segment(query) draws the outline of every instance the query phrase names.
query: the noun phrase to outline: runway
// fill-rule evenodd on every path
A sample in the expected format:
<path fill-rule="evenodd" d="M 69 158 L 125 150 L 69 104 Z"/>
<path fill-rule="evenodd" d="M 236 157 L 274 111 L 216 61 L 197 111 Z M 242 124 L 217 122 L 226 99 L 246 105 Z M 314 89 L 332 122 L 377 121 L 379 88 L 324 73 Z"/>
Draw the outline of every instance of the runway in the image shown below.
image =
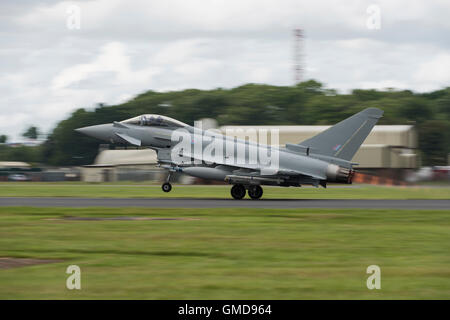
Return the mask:
<path fill-rule="evenodd" d="M 134 207 L 169 208 L 352 208 L 375 209 L 419 209 L 442 210 L 450 210 L 450 200 L 376 200 L 372 199 L 368 200 L 336 199 L 268 199 L 252 200 L 248 199 L 238 200 L 229 199 L 193 198 L 105 198 L 39 197 L 0 197 L 0 206 L 23 206 L 46 207 Z"/>

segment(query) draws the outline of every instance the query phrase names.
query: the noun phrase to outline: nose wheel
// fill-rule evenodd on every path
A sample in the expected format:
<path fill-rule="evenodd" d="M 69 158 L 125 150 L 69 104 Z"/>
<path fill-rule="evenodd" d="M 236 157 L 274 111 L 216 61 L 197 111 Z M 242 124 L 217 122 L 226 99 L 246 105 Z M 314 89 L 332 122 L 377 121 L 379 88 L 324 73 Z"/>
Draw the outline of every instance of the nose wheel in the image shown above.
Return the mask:
<path fill-rule="evenodd" d="M 172 190 L 172 186 L 169 182 L 165 182 L 167 183 L 162 184 L 162 190 L 165 192 L 170 192 Z"/>
<path fill-rule="evenodd" d="M 252 200 L 253 199 L 256 200 L 256 199 L 260 199 L 263 194 L 263 190 L 261 186 L 257 185 L 250 185 L 248 189 L 248 194 Z"/>

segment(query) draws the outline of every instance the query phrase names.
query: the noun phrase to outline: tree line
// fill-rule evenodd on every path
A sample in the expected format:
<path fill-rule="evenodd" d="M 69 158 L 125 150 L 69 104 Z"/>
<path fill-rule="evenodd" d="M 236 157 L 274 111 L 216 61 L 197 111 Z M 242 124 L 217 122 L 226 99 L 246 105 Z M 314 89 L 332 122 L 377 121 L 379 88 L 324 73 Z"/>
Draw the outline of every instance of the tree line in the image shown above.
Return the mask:
<path fill-rule="evenodd" d="M 22 156 L 18 150 L 12 152 L 3 146 L 0 150 L 0 159 L 7 160 L 28 161 L 50 165 L 83 165 L 92 163 L 98 151 L 99 141 L 79 134 L 73 129 L 85 126 L 124 120 L 141 114 L 152 113 L 165 115 L 190 124 L 201 118 L 215 118 L 220 125 L 327 125 L 334 124 L 347 117 L 368 107 L 377 107 L 383 109 L 385 113 L 379 124 L 412 124 L 417 127 L 419 138 L 419 150 L 423 165 L 446 165 L 450 139 L 450 87 L 426 93 L 416 93 L 412 91 L 391 89 L 381 90 L 368 90 L 356 89 L 348 93 L 339 93 L 335 90 L 327 88 L 321 83 L 314 80 L 309 80 L 293 86 L 276 86 L 260 84 L 248 84 L 230 89 L 219 88 L 211 90 L 190 89 L 179 91 L 162 92 L 148 91 L 137 96 L 125 103 L 117 105 L 109 105 L 99 104 L 93 111 L 81 108 L 73 112 L 70 117 L 60 122 L 42 145 L 32 152 L 23 147 Z"/>

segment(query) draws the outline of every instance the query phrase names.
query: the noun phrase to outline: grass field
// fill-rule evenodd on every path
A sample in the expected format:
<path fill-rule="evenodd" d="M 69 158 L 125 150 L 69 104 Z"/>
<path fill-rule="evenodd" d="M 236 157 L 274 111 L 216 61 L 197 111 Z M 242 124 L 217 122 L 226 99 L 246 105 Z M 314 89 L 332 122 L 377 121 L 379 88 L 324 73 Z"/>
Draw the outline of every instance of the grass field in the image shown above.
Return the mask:
<path fill-rule="evenodd" d="M 0 270 L 0 299 L 103 299 L 107 298 L 192 299 L 399 299 L 450 299 L 450 210 L 431 211 L 387 210 L 276 209 L 164 209 L 128 208 L 16 208 L 1 207 L 0 212 L 0 257 L 21 257 L 47 259 L 61 259 L 61 262 Z M 69 290 L 65 288 L 67 265 L 75 264 L 81 267 L 81 290 Z M 366 267 L 373 264 L 381 267 L 381 290 L 368 290 L 366 286 Z M 66 217 L 103 218 L 107 217 L 184 218 L 180 220 L 70 220 Z M 138 188 L 134 196 L 142 195 Z"/>
<path fill-rule="evenodd" d="M 176 198 L 230 198 L 230 186 L 224 185 L 203 186 L 199 185 L 194 186 L 174 185 L 171 193 L 163 193 L 159 185 L 125 184 L 126 185 L 110 184 L 53 183 L 0 183 L 0 197 L 13 197 L 17 196 L 40 197 L 44 196 L 53 197 L 98 197 L 149 198 L 153 197 Z M 331 186 L 326 189 L 322 188 L 304 187 L 300 188 L 264 187 L 263 199 L 320 199 L 324 198 L 331 199 L 450 199 L 450 187 L 387 187 L 363 185 L 340 186 Z"/>

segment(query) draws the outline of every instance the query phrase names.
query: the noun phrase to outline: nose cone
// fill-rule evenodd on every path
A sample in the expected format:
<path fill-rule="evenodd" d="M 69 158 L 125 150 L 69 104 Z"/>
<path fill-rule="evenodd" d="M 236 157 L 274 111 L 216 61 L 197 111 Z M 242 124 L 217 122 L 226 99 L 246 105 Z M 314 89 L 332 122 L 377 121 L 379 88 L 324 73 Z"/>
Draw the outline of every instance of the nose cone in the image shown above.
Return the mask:
<path fill-rule="evenodd" d="M 112 138 L 113 131 L 112 130 L 112 124 L 100 124 L 102 125 L 97 125 L 79 128 L 74 130 L 76 131 L 89 136 L 102 140 L 110 141 Z"/>

